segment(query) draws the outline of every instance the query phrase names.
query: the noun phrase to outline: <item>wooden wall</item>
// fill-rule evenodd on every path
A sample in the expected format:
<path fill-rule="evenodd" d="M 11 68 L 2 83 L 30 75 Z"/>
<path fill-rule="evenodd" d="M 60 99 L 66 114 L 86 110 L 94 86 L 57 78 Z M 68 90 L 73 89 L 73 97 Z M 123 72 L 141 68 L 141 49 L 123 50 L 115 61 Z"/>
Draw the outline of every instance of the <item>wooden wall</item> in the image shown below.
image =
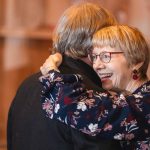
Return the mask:
<path fill-rule="evenodd" d="M 44 61 L 48 57 L 49 53 L 48 49 L 51 45 L 51 33 L 60 16 L 64 10 L 72 4 L 82 0 L 25 0 L 0 0 L 0 147 L 3 147 L 3 145 L 6 145 L 6 132 L 7 116 L 9 107 L 18 87 L 25 77 L 26 77 L 33 73 L 38 71 L 40 66 Z M 149 8 L 150 4 L 143 4 L 146 0 L 89 0 L 91 2 L 100 2 L 111 12 L 123 23 L 127 23 L 139 27 L 148 37 L 150 34 L 150 22 L 148 10 L 145 10 L 145 17 L 139 17 L 141 12 L 141 10 Z M 150 76 L 150 66 L 149 68 L 149 78 Z M 140 13 L 136 13 L 136 11 L 139 11 Z M 143 26 L 147 28 L 142 29 Z M 141 8 L 145 6 L 147 8 Z"/>
<path fill-rule="evenodd" d="M 6 134 L 7 116 L 9 107 L 13 98 L 14 97 L 18 87 L 23 80 L 28 76 L 31 74 L 36 72 L 39 71 L 39 67 L 42 65 L 45 60 L 49 55 L 50 52 L 48 50 L 51 44 L 51 41 L 49 40 L 34 40 L 26 42 L 26 47 L 23 47 L 27 54 L 29 59 L 29 63 L 26 64 L 21 67 L 19 67 L 15 69 L 10 70 L 5 70 L 2 65 L 3 64 L 1 61 L 0 65 L 1 64 L 0 68 L 2 68 L 0 74 L 1 83 L 0 88 L 0 144 L 1 146 L 6 145 Z M 0 60 L 2 60 L 4 52 L 3 40 L 1 40 L 0 45 L 0 50 L 1 48 L 0 55 Z M 19 56 L 22 57 L 24 56 Z"/>
<path fill-rule="evenodd" d="M 70 0 L 54 0 L 29 0 L 23 1 L 25 0 L 0 0 L 0 69 L 0 128 L 0 148 L 6 147 L 6 132 L 7 118 L 9 107 L 14 96 L 20 84 L 26 77 L 35 72 L 39 71 L 39 68 L 43 63 L 50 53 L 48 50 L 52 43 L 51 39 L 51 35 L 54 27 L 60 16 L 65 9 L 70 6 Z"/>

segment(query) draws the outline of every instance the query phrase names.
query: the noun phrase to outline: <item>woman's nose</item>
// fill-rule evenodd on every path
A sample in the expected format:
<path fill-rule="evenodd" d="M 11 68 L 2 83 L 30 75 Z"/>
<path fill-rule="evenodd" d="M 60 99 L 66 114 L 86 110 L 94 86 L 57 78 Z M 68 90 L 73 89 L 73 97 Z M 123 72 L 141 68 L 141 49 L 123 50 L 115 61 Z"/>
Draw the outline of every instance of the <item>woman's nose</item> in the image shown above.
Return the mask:
<path fill-rule="evenodd" d="M 104 63 L 99 59 L 97 59 L 93 64 L 94 71 L 95 70 L 104 69 L 105 67 L 105 63 Z"/>

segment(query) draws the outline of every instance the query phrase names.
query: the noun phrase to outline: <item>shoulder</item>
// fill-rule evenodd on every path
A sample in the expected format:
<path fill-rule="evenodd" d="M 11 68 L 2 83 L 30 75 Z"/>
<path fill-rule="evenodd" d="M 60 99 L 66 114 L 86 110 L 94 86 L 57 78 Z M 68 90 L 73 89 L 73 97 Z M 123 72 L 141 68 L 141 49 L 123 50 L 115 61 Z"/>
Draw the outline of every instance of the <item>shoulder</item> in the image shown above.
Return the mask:
<path fill-rule="evenodd" d="M 34 74 L 33 74 L 28 77 L 23 81 L 19 87 L 20 88 L 24 88 L 37 85 L 40 85 L 39 78 L 41 75 L 41 73 L 39 72 Z"/>
<path fill-rule="evenodd" d="M 15 98 L 19 97 L 20 99 L 22 96 L 23 100 L 24 98 L 27 94 L 29 95 L 31 93 L 35 93 L 37 90 L 37 92 L 41 91 L 42 87 L 41 82 L 40 84 L 39 78 L 41 75 L 41 73 L 39 72 L 34 74 L 33 74 L 28 77 L 21 83 L 16 92 Z"/>
<path fill-rule="evenodd" d="M 39 77 L 42 75 L 41 72 L 37 72 L 37 73 L 31 75 L 25 79 L 22 83 L 23 84 L 29 83 L 36 82 L 38 81 L 39 83 Z"/>
<path fill-rule="evenodd" d="M 14 109 L 14 112 L 20 111 L 20 113 L 22 108 L 23 110 L 23 107 L 21 107 L 26 105 L 26 103 L 32 102 L 36 99 L 40 99 L 40 92 L 42 87 L 41 83 L 40 83 L 38 78 L 40 77 L 38 76 L 41 76 L 40 72 L 38 73 L 36 73 L 26 78 L 21 84 L 18 88 L 14 97 L 11 104 L 10 108 L 10 112 L 12 112 Z"/>

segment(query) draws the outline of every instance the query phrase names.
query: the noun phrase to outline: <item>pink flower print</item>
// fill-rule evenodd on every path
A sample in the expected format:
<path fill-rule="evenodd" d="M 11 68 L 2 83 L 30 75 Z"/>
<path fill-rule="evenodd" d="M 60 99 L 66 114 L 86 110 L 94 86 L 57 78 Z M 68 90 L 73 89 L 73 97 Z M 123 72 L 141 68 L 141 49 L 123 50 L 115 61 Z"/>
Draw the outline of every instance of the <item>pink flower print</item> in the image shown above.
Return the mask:
<path fill-rule="evenodd" d="M 93 95 L 93 90 L 89 90 L 87 92 L 90 99 Z"/>
<path fill-rule="evenodd" d="M 42 106 L 43 110 L 45 110 L 49 118 L 53 118 L 53 107 L 50 101 L 49 100 L 45 100 L 45 101 Z"/>
<path fill-rule="evenodd" d="M 112 130 L 112 125 L 108 123 L 104 126 L 104 131 L 108 131 Z"/>
<path fill-rule="evenodd" d="M 53 109 L 52 108 L 51 102 L 49 100 L 45 100 L 45 101 L 42 106 L 43 110 L 46 110 L 46 112 L 49 110 Z"/>
<path fill-rule="evenodd" d="M 141 144 L 140 148 L 143 150 L 149 150 L 150 149 L 149 145 L 144 143 L 144 141 L 142 141 Z"/>
<path fill-rule="evenodd" d="M 94 104 L 95 100 L 93 99 L 88 99 L 85 101 L 86 105 L 90 106 L 88 107 L 91 108 Z"/>
<path fill-rule="evenodd" d="M 125 134 L 125 139 L 128 140 L 132 140 L 134 138 L 134 134 L 132 133 L 128 134 Z"/>

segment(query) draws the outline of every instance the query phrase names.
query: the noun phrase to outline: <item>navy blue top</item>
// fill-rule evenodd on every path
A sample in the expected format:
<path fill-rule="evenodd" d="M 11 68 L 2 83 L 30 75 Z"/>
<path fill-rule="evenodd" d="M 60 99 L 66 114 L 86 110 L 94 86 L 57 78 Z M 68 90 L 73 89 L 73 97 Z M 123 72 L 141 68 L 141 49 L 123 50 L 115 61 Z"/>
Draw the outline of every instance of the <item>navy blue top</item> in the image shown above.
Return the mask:
<path fill-rule="evenodd" d="M 42 96 L 41 94 L 42 107 L 47 117 L 51 119 L 56 119 L 86 134 L 93 136 L 97 136 L 101 139 L 109 139 L 121 140 L 121 144 L 123 149 L 138 149 L 144 150 L 150 149 L 150 81 L 144 84 L 140 87 L 133 93 L 129 95 L 124 95 L 121 91 L 112 96 L 109 92 L 100 92 L 90 89 L 86 89 L 82 81 L 82 76 L 75 74 L 61 74 L 53 70 L 48 73 L 50 74 L 39 78 L 43 85 Z"/>

